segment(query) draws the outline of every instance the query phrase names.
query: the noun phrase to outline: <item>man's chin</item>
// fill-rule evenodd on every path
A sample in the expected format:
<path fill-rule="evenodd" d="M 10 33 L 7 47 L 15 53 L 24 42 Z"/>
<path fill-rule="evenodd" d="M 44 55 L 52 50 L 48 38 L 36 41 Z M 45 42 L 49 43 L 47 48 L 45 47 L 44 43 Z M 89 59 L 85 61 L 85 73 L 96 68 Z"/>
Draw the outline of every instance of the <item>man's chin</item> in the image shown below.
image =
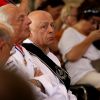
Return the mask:
<path fill-rule="evenodd" d="M 23 37 L 22 41 L 27 40 L 25 39 L 29 38 L 30 34 L 27 34 L 27 35 Z"/>
<path fill-rule="evenodd" d="M 26 33 L 26 38 L 28 38 L 29 37 L 31 32 L 29 31 L 27 32 Z"/>

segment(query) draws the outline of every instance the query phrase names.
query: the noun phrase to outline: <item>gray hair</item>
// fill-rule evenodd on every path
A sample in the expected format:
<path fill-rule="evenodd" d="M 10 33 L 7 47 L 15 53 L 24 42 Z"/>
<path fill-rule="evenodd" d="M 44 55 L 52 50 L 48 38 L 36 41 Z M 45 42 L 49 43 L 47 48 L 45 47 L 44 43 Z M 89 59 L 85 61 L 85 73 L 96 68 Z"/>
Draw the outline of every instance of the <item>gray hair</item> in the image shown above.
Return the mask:
<path fill-rule="evenodd" d="M 0 8 L 0 23 L 1 23 L 8 27 L 11 31 L 12 32 L 14 32 L 13 26 L 9 23 L 9 16 L 11 16 L 7 14 L 4 10 L 5 6 L 1 7 Z"/>

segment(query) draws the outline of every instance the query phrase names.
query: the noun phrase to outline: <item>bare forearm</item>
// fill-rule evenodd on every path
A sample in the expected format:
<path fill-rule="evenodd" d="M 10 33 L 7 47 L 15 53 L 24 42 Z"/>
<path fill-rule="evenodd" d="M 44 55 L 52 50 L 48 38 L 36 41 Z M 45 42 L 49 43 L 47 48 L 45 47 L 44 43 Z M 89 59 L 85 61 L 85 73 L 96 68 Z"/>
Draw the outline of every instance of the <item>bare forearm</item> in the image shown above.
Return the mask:
<path fill-rule="evenodd" d="M 95 39 L 91 36 L 88 36 L 84 41 L 77 45 L 72 48 L 65 56 L 69 61 L 75 61 L 81 58 L 87 50 L 94 40 Z"/>
<path fill-rule="evenodd" d="M 37 79 L 33 79 L 31 80 L 32 84 L 33 84 L 41 89 L 42 92 L 45 93 L 45 90 L 43 86 L 40 81 L 36 80 Z"/>

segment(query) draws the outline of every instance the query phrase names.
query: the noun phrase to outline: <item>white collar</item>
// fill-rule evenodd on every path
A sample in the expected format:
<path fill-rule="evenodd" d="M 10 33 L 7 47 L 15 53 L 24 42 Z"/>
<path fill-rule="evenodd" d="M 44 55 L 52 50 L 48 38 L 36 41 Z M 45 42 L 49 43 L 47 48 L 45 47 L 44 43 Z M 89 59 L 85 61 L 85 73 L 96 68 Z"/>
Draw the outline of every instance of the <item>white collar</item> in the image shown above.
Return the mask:
<path fill-rule="evenodd" d="M 27 39 L 22 42 L 24 43 L 34 43 L 29 39 Z"/>

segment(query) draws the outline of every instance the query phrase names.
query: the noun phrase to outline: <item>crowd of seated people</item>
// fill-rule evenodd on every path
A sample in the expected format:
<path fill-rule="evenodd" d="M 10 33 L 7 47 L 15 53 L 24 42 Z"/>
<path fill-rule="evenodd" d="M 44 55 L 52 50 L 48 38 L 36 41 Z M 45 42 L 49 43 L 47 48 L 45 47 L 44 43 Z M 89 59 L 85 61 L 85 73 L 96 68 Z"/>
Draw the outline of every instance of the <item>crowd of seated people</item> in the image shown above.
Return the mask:
<path fill-rule="evenodd" d="M 21 3 L 18 5 L 16 5 L 14 0 L 4 0 L 0 8 L 0 81 L 0 96 L 1 100 L 80 100 L 73 93 L 70 89 L 70 81 L 71 85 L 84 84 L 89 84 L 100 91 L 100 77 L 99 79 L 100 73 L 94 69 L 91 62 L 100 59 L 100 51 L 93 46 L 92 43 L 97 40 L 100 40 L 100 30 L 95 30 L 98 26 L 98 22 L 100 21 L 100 11 L 97 6 L 84 6 L 84 1 L 80 6 L 74 3 L 68 3 L 64 6 L 65 2 L 62 0 L 55 0 L 55 4 L 53 0 L 44 0 L 40 3 L 38 7 L 32 11 L 34 7 L 31 8 L 32 4 L 36 3 L 36 1 L 32 3 L 32 0 L 20 0 Z M 64 24 L 66 24 L 67 27 L 64 28 L 58 41 L 56 35 L 58 34 Z M 65 60 L 69 62 L 64 65 L 65 69 L 61 68 L 61 66 Z M 56 50 L 62 58 L 58 58 L 54 54 Z M 56 18 L 59 25 L 55 26 L 55 22 Z M 54 28 L 60 26 L 59 29 Z"/>
<path fill-rule="evenodd" d="M 11 54 L 6 64 L 8 66 L 4 67 L 4 69 L 8 69 L 19 73 L 21 75 L 36 87 L 36 88 L 39 93 L 41 92 L 41 99 L 49 99 L 56 100 L 54 99 L 62 100 L 60 99 L 66 100 L 70 98 L 70 100 L 76 100 L 76 97 L 72 94 L 70 90 L 65 87 L 64 83 L 61 83 L 57 76 L 45 65 L 35 56 L 31 56 L 27 50 L 19 44 L 25 39 L 29 37 L 27 36 L 32 36 L 32 41 L 34 40 L 35 44 L 41 48 L 45 54 L 49 54 L 47 56 L 53 59 L 56 64 L 60 67 L 60 63 L 56 57 L 50 52 L 49 51 L 48 45 L 52 42 L 55 35 L 54 34 L 54 25 L 52 16 L 47 12 L 43 11 L 35 11 L 29 14 L 30 15 L 29 18 L 27 17 L 26 13 L 21 11 L 20 8 L 21 7 L 17 7 L 12 4 L 8 4 L 6 5 L 1 7 L 0 11 L 1 19 L 0 17 L 0 22 L 6 25 L 7 29 L 8 27 L 10 28 L 12 32 L 10 35 L 11 41 L 9 42 L 13 43 L 13 47 L 10 53 Z M 31 35 L 29 29 L 29 24 L 30 24 Z M 34 38 L 32 34 L 33 34 L 34 33 L 36 37 Z M 3 20 L 2 21 L 2 16 L 5 16 Z M 41 39 L 41 33 L 43 37 Z M 32 24 L 31 25 L 31 20 L 32 22 Z M 37 64 L 40 63 L 40 65 Z M 33 24 L 36 23 L 35 25 Z M 47 73 L 48 70 L 48 75 Z M 31 18 L 32 16 L 32 19 Z M 35 27 L 32 27 L 33 26 Z M 46 83 L 47 82 L 49 83 Z"/>

